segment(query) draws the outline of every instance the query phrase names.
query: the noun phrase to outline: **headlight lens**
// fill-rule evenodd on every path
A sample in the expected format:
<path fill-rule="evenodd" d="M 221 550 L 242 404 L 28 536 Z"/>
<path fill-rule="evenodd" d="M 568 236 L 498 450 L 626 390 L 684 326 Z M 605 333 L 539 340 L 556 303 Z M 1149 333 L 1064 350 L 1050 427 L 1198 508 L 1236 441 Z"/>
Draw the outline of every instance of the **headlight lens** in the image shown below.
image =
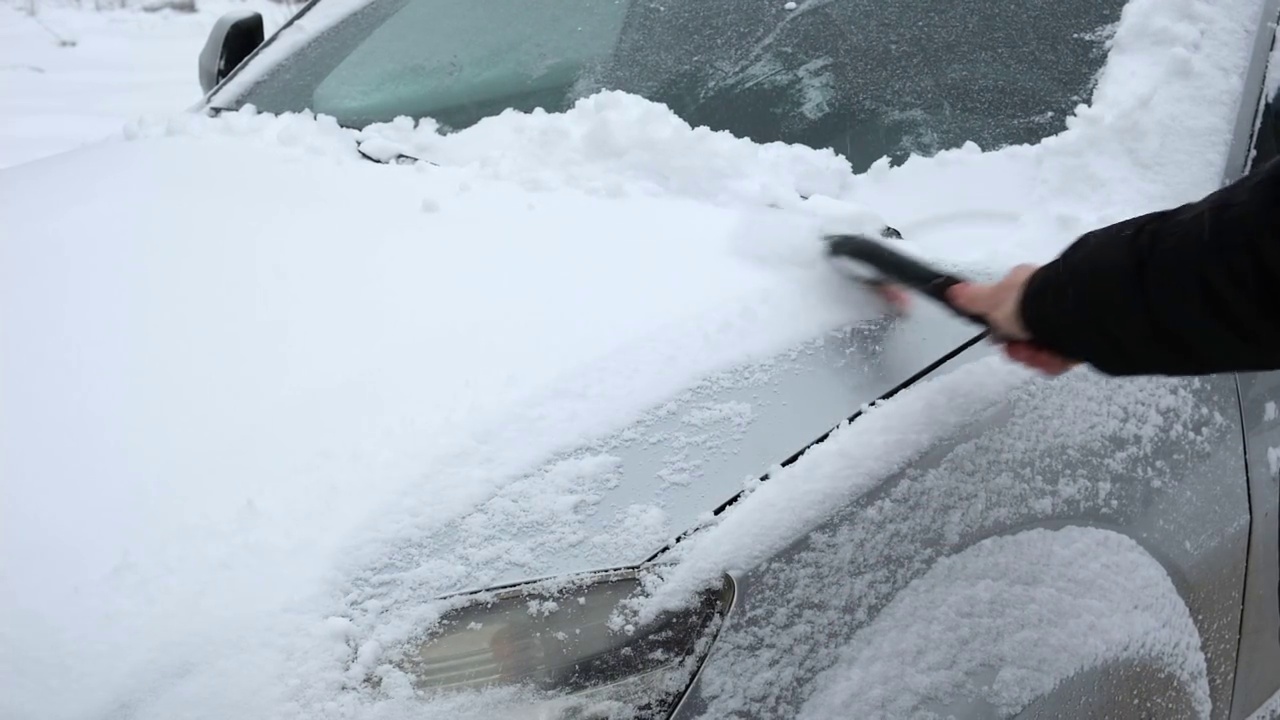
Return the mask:
<path fill-rule="evenodd" d="M 640 588 L 635 570 L 623 570 L 584 578 L 582 582 L 559 584 L 562 590 L 535 592 L 535 586 L 516 587 L 487 596 L 484 601 L 449 612 L 441 619 L 441 629 L 421 645 L 410 649 L 399 664 L 419 690 L 436 692 L 516 685 L 572 696 L 576 702 L 562 703 L 564 717 L 594 717 L 582 711 L 589 705 L 601 708 L 602 717 L 665 718 L 676 709 L 702 663 L 733 599 L 734 583 L 727 576 L 720 587 L 703 593 L 689 610 L 666 615 L 645 626 L 627 632 L 611 630 L 608 620 L 621 602 Z"/>

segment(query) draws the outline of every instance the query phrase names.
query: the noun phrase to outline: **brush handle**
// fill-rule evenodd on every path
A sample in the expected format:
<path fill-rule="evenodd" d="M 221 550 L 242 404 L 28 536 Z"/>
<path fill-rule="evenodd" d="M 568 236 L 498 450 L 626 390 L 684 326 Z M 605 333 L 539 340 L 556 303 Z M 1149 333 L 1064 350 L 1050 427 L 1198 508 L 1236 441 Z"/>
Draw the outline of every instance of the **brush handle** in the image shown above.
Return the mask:
<path fill-rule="evenodd" d="M 947 297 L 947 292 L 952 286 L 966 281 L 941 271 L 895 250 L 874 239 L 860 235 L 833 235 L 825 237 L 830 254 L 841 257 L 869 266 L 891 281 L 911 288 L 932 298 L 956 314 L 964 318 L 991 330 L 985 319 L 965 312 L 953 305 Z"/>

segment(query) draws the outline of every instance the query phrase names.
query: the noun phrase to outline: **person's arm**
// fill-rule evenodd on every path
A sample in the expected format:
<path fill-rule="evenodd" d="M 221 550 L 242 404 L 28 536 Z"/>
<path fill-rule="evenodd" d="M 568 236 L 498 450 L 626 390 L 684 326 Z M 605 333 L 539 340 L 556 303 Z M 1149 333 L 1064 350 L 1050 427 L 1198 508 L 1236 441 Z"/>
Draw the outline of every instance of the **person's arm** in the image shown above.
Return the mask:
<path fill-rule="evenodd" d="M 1280 368 L 1280 163 L 1273 163 L 1194 204 L 1129 220 L 1084 235 L 1057 259 L 1036 270 L 1027 282 L 1020 304 L 1023 325 L 1034 343 L 1061 356 L 1078 359 L 1112 375 L 1158 374 L 1183 375 Z"/>

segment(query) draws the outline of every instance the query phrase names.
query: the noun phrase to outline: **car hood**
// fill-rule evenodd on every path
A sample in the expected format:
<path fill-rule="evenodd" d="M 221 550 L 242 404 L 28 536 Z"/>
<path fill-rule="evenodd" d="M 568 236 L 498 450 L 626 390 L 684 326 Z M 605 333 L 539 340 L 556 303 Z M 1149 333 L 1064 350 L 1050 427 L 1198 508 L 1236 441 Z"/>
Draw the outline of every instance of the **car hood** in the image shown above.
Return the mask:
<path fill-rule="evenodd" d="M 482 584 L 639 561 L 762 472 L 971 333 L 928 307 L 900 322 L 821 260 L 817 234 L 832 223 L 867 223 L 867 216 L 852 205 L 819 197 L 781 209 L 659 195 L 625 196 L 566 188 L 537 191 L 456 168 L 391 166 L 251 143 L 163 139 L 111 143 L 0 173 L 0 211 L 6 227 L 0 247 L 0 477 L 4 477 L 3 546 L 15 549 L 1 567 L 12 646 L 48 650 L 28 663 L 89 678 L 74 707 L 103 709 L 124 695 L 155 694 L 153 668 L 192 654 L 185 637 L 246 639 L 241 623 L 287 610 L 314 619 L 429 597 Z M 92 626 L 95 644 L 76 644 Z"/>

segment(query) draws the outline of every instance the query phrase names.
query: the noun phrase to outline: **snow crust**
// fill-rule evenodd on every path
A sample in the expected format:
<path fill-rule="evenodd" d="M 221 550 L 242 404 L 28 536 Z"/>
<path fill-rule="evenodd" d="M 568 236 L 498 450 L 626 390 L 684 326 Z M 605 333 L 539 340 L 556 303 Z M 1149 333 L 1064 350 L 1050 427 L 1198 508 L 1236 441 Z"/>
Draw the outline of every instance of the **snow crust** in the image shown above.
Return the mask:
<path fill-rule="evenodd" d="M 705 376 L 783 350 L 869 314 L 823 263 L 813 237 L 820 229 L 896 226 L 930 258 L 989 274 L 1018 261 L 1050 258 L 1079 233 L 1108 221 L 1194 199 L 1219 184 L 1259 0 L 1133 0 L 1122 15 L 1091 102 L 1067 119 L 1065 131 L 1038 144 L 985 152 L 973 145 L 854 176 L 834 153 L 750 142 L 689 127 L 662 107 L 634 97 L 601 92 L 562 115 L 508 113 L 446 136 L 429 121 L 400 121 L 352 132 L 321 116 L 238 113 L 141 119 L 123 130 L 127 140 L 0 174 L 0 311 L 5 403 L 0 403 L 0 548 L 0 717 L 452 717 L 451 705 L 423 708 L 406 685 L 373 696 L 359 683 L 445 608 L 429 598 L 374 593 L 388 549 L 459 519 L 474 531 L 452 557 L 412 561 L 408 572 L 454 583 L 480 578 L 492 559 L 537 565 L 538 556 L 579 541 L 630 562 L 673 531 L 659 506 L 597 507 L 615 466 L 607 453 L 570 458 L 531 478 L 528 469 L 631 421 Z M 1139 461 L 1164 411 L 1189 428 L 1195 403 L 1153 380 L 1101 391 L 1088 375 L 1045 384 L 998 360 L 981 361 L 909 392 L 834 435 L 691 542 L 634 613 L 677 605 L 723 570 L 752 567 L 1014 392 L 1056 387 L 1058 434 L 1084 447 L 1110 430 L 1134 441 Z M 935 479 L 937 501 L 956 505 L 941 532 L 951 539 L 1014 505 L 964 506 L 946 487 L 1056 505 L 1112 492 L 1082 479 L 1058 486 L 984 474 L 962 465 Z M 724 638 L 738 676 L 708 675 L 710 692 L 730 712 L 757 701 L 750 684 L 784 667 L 749 638 Z M 1114 550 L 1144 588 L 1164 588 L 1130 548 L 1108 537 L 1029 535 L 1022 550 L 1056 556 L 1092 588 L 1109 593 L 1066 549 Z M 821 642 L 815 625 L 778 617 L 774 641 L 815 648 L 802 669 L 859 668 L 875 648 Z M 1196 685 L 1196 652 L 1173 605 L 1154 600 L 1131 617 L 1164 628 L 1155 651 Z M 1031 451 L 1046 431 L 1028 416 L 1019 433 L 965 456 L 972 463 Z M 265 53 L 283 53 L 354 6 L 325 1 Z M 850 579 L 849 596 L 890 599 L 908 575 Z M 581 516 L 614 512 L 617 534 L 584 539 Z M 410 167 L 373 165 L 358 155 L 361 142 L 380 155 L 408 154 L 426 161 Z M 874 545 L 854 527 L 848 537 L 818 539 L 831 554 Z M 1001 543 L 939 569 L 984 566 Z M 732 425 L 749 407 L 708 408 L 708 416 Z M 1004 688 L 1012 699 L 1044 678 L 1035 672 Z M 1095 408 L 1105 400 L 1128 405 L 1099 420 Z M 1205 438 L 1186 430 L 1190 449 Z"/>
<path fill-rule="evenodd" d="M 1074 527 L 1056 531 L 1040 529 L 984 541 L 955 556 L 944 558 L 908 587 L 842 651 L 840 660 L 814 681 L 816 689 L 799 716 L 803 718 L 857 717 L 870 719 L 914 717 L 957 698 L 1007 717 L 1078 672 L 1124 661 L 1153 664 L 1172 673 L 1194 701 L 1199 717 L 1208 718 L 1211 708 L 1205 661 L 1194 621 L 1162 565 L 1129 537 L 1101 529 Z"/>

